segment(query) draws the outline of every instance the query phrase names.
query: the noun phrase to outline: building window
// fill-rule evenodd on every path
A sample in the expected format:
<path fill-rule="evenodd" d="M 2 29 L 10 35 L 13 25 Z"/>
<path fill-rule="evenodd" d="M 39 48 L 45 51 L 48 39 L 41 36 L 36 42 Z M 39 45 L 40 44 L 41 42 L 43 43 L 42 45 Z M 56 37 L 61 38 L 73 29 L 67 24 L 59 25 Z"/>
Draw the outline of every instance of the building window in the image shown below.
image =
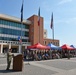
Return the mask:
<path fill-rule="evenodd" d="M 34 21 L 31 21 L 32 25 L 34 24 Z"/>
<path fill-rule="evenodd" d="M 55 45 L 55 42 L 52 43 Z"/>
<path fill-rule="evenodd" d="M 44 41 L 45 46 L 46 45 L 46 41 Z"/>
<path fill-rule="evenodd" d="M 0 20 L 0 24 L 7 25 L 7 26 L 11 26 L 21 28 L 21 23 L 14 22 L 12 21 L 4 20 Z M 23 23 L 22 28 L 27 29 L 29 29 L 29 25 L 25 24 L 24 25 Z"/>
<path fill-rule="evenodd" d="M 56 45 L 58 45 L 58 43 L 56 41 Z"/>
<path fill-rule="evenodd" d="M 46 34 L 46 32 L 43 33 Z"/>
<path fill-rule="evenodd" d="M 57 42 L 58 47 L 59 46 L 59 42 Z"/>
<path fill-rule="evenodd" d="M 33 29 L 32 27 L 31 32 L 34 32 L 34 28 Z"/>
<path fill-rule="evenodd" d="M 33 36 L 31 36 L 31 40 L 33 40 Z"/>
<path fill-rule="evenodd" d="M 50 44 L 50 43 L 51 42 L 47 43 Z"/>
<path fill-rule="evenodd" d="M 54 45 L 56 45 L 56 42 L 54 42 Z"/>

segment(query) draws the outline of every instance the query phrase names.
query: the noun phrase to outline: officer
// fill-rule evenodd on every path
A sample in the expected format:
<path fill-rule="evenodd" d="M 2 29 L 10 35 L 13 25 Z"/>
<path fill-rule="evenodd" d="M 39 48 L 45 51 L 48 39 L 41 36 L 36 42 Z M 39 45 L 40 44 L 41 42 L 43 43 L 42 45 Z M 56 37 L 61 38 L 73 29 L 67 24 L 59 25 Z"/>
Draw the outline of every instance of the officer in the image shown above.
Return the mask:
<path fill-rule="evenodd" d="M 13 59 L 14 54 L 10 53 L 12 52 L 12 49 L 9 49 L 7 53 L 7 66 L 6 70 L 9 70 L 11 63 L 12 57 Z"/>

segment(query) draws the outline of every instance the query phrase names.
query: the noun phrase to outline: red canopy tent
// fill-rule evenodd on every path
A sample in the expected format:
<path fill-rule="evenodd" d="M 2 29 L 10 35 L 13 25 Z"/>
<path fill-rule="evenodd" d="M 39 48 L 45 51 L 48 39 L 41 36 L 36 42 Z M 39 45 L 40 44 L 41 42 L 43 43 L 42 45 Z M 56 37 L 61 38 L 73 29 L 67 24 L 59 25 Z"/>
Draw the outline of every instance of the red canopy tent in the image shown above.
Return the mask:
<path fill-rule="evenodd" d="M 74 48 L 69 46 L 70 45 L 65 44 L 61 46 L 62 49 L 67 50 L 74 50 Z"/>
<path fill-rule="evenodd" d="M 27 46 L 27 49 L 50 49 L 50 47 L 49 46 L 45 46 L 39 43 L 36 44 L 31 46 Z"/>

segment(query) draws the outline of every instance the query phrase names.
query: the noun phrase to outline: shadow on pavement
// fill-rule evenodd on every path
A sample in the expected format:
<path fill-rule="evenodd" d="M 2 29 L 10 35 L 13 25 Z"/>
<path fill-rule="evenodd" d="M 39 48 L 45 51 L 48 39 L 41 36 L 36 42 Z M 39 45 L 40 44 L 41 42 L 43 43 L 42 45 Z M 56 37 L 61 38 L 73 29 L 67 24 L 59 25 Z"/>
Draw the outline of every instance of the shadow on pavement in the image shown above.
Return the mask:
<path fill-rule="evenodd" d="M 9 70 L 0 70 L 0 73 L 8 73 L 17 72 L 21 72 L 19 71 L 15 71 L 11 69 Z"/>

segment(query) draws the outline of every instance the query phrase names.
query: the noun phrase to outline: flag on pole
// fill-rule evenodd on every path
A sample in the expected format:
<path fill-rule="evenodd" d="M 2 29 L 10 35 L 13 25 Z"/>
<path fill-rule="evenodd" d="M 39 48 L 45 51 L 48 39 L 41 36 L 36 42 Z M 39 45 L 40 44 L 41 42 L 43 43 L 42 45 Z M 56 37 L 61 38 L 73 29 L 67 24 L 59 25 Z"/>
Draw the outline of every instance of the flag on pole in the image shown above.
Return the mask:
<path fill-rule="evenodd" d="M 40 26 L 40 9 L 39 7 L 38 16 L 38 26 Z"/>
<path fill-rule="evenodd" d="M 22 1 L 21 12 L 21 23 L 23 20 L 23 3 Z"/>
<path fill-rule="evenodd" d="M 18 39 L 21 44 L 22 41 L 20 37 L 19 35 L 18 38 Z"/>
<path fill-rule="evenodd" d="M 51 21 L 51 30 L 53 27 L 53 14 L 52 12 Z"/>

